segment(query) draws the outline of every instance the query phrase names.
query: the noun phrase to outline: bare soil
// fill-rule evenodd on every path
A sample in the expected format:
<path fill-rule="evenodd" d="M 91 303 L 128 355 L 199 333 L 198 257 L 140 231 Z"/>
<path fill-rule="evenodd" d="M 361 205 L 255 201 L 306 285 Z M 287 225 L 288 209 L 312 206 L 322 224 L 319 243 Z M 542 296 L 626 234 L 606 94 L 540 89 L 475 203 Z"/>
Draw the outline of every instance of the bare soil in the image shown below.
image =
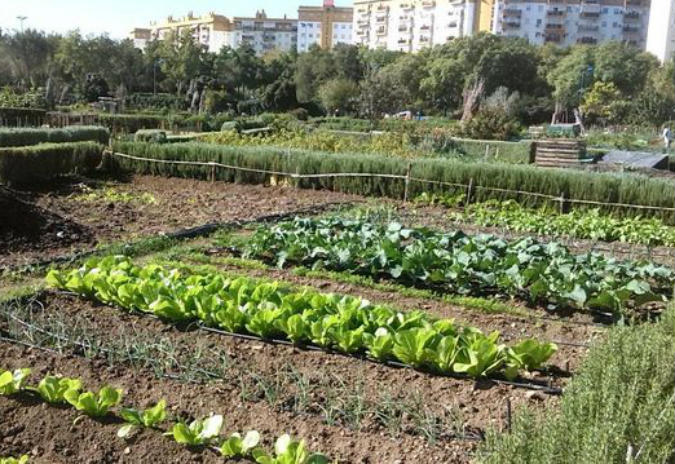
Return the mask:
<path fill-rule="evenodd" d="M 324 452 L 343 463 L 404 463 L 469 462 L 477 442 L 442 437 L 433 443 L 415 433 L 391 435 L 374 414 L 365 415 L 357 429 L 343 424 L 328 425 L 320 407 L 326 404 L 327 386 L 331 382 L 360 393 L 363 402 L 377 404 L 386 395 L 396 398 L 413 395 L 418 397 L 424 411 L 436 416 L 451 415 L 468 431 L 479 432 L 491 427 L 503 428 L 506 420 L 505 402 L 508 397 L 514 408 L 527 404 L 536 409 L 557 404 L 558 397 L 485 381 L 473 381 L 439 377 L 407 369 L 398 369 L 350 357 L 222 336 L 195 330 L 180 330 L 158 320 L 91 303 L 76 297 L 47 294 L 43 302 L 45 314 L 59 314 L 67 320 L 85 320 L 94 332 L 89 339 L 101 342 L 119 339 L 133 333 L 172 341 L 171 355 L 180 358 L 183 353 L 205 353 L 226 352 L 232 366 L 223 377 L 204 384 L 185 383 L 155 376 L 149 371 L 118 364 L 111 367 L 103 360 L 90 360 L 69 354 L 61 355 L 0 343 L 0 365 L 7 368 L 32 367 L 38 376 L 50 373 L 81 377 L 91 389 L 105 383 L 125 388 L 126 404 L 145 406 L 165 397 L 175 415 L 205 416 L 214 411 L 225 415 L 225 428 L 228 432 L 256 429 L 269 438 L 287 432 L 307 440 L 312 449 Z M 51 408 L 19 399 L 0 397 L 0 454 L 32 453 L 47 462 L 216 462 L 209 452 L 189 452 L 164 438 L 142 435 L 130 444 L 115 438 L 115 425 L 85 420 L 74 427 L 70 425 L 75 415 L 72 411 Z M 294 394 L 282 391 L 278 404 L 254 399 L 242 400 L 241 372 L 273 377 L 283 366 L 310 378 L 312 386 L 307 413 L 299 414 L 287 406 L 294 401 Z M 571 351 L 564 356 L 581 357 L 584 353 Z M 554 385 L 564 383 L 565 379 L 553 378 Z M 485 326 L 490 325 L 490 316 L 485 316 Z M 499 318 L 495 318 L 494 326 L 500 326 Z"/>
<path fill-rule="evenodd" d="M 23 264 L 90 248 L 101 244 L 157 235 L 210 223 L 253 219 L 261 216 L 285 213 L 325 204 L 361 201 L 356 197 L 325 191 L 316 191 L 270 186 L 233 184 L 186 179 L 145 176 L 136 176 L 125 182 L 118 181 L 70 180 L 57 185 L 44 186 L 40 191 L 18 192 L 0 197 L 0 266 Z"/>

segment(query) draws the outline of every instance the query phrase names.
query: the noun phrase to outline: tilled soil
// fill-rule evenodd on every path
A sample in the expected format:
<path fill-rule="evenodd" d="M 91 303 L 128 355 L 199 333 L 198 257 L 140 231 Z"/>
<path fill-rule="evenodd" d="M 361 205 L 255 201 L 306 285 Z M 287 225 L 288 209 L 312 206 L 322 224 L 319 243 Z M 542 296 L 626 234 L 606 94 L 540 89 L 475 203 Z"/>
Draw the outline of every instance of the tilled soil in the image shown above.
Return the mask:
<path fill-rule="evenodd" d="M 254 270 L 248 269 L 244 272 L 249 276 L 289 282 L 296 285 L 312 287 L 324 293 L 336 293 L 350 295 L 357 295 L 374 303 L 388 304 L 403 310 L 422 310 L 438 318 L 455 319 L 456 323 L 462 326 L 471 326 L 479 328 L 485 332 L 500 331 L 502 342 L 511 343 L 532 337 L 545 341 L 555 341 L 559 349 L 553 360 L 559 368 L 575 370 L 586 355 L 587 347 L 578 345 L 589 345 L 605 334 L 605 327 L 598 323 L 594 323 L 590 315 L 578 312 L 573 314 L 567 319 L 553 313 L 544 317 L 539 311 L 522 307 L 518 309 L 532 313 L 530 317 L 511 314 L 490 314 L 451 304 L 439 299 L 417 298 L 403 295 L 399 293 L 370 288 L 355 284 L 343 283 L 328 279 L 300 276 L 287 269 L 276 269 Z M 219 265 L 221 269 L 233 272 L 243 272 L 232 266 Z"/>
<path fill-rule="evenodd" d="M 207 223 L 254 219 L 262 216 L 285 213 L 321 205 L 362 201 L 357 197 L 331 192 L 267 186 L 234 184 L 187 179 L 146 176 L 136 176 L 128 182 L 79 180 L 50 187 L 44 191 L 32 192 L 15 192 L 20 201 L 5 205 L 6 199 L 0 197 L 0 266 L 24 264 L 51 257 L 91 248 L 100 244 L 143 237 L 150 237 L 184 228 L 196 227 Z"/>
<path fill-rule="evenodd" d="M 392 437 L 377 418 L 370 414 L 363 418 L 357 430 L 343 425 L 328 425 L 321 410 L 330 382 L 342 385 L 349 391 L 358 391 L 362 402 L 376 404 L 387 394 L 395 398 L 414 395 L 427 413 L 440 417 L 451 414 L 465 431 L 478 431 L 493 427 L 500 429 L 505 425 L 505 403 L 508 398 L 515 409 L 525 404 L 538 409 L 547 404 L 557 404 L 558 397 L 504 385 L 439 377 L 407 369 L 398 369 L 350 357 L 222 336 L 200 331 L 181 331 L 152 318 L 127 313 L 111 307 L 95 305 L 78 298 L 62 295 L 47 295 L 43 301 L 46 314 L 60 314 L 67 320 L 86 321 L 90 329 L 89 340 L 117 340 L 133 334 L 170 340 L 172 356 L 179 357 L 185 352 L 225 353 L 232 364 L 226 372 L 239 372 L 201 385 L 181 383 L 120 365 L 108 369 L 103 361 L 90 361 L 74 356 L 61 356 L 0 344 L 0 365 L 13 368 L 23 366 L 33 367 L 39 375 L 49 372 L 82 377 L 87 385 L 97 386 L 106 382 L 126 389 L 128 403 L 145 405 L 163 397 L 180 411 L 201 417 L 215 411 L 225 414 L 227 431 L 256 429 L 268 436 L 288 432 L 307 439 L 312 449 L 320 450 L 345 463 L 468 462 L 477 442 L 445 437 L 432 444 L 416 433 L 400 433 Z M 14 437 L 0 442 L 0 453 L 28 452 L 37 448 L 51 454 L 48 462 L 83 459 L 87 462 L 176 462 L 185 458 L 177 449 L 161 444 L 146 447 L 144 439 L 130 445 L 115 439 L 101 440 L 97 433 L 114 435 L 113 426 L 106 433 L 91 421 L 83 422 L 74 429 L 63 426 L 53 429 L 63 411 L 49 409 L 45 421 L 36 431 L 28 425 L 31 418 L 44 413 L 41 406 L 4 399 L 0 401 L 0 417 L 12 417 L 6 425 L 0 425 L 0 434 Z M 310 395 L 308 413 L 299 414 L 285 406 L 296 400 L 282 391 L 278 405 L 274 406 L 268 401 L 242 401 L 241 372 L 269 377 L 290 366 L 299 375 L 306 376 L 314 387 Z M 88 461 L 91 443 L 97 443 L 101 456 Z M 72 444 L 78 433 L 85 435 L 89 444 Z M 73 454 L 66 456 L 51 443 L 62 443 Z M 26 427 L 13 435 L 7 431 L 21 425 Z M 208 453 L 199 457 L 210 463 Z M 128 455 L 123 454 L 127 445 L 131 450 Z M 576 357 L 582 353 L 569 353 Z"/>

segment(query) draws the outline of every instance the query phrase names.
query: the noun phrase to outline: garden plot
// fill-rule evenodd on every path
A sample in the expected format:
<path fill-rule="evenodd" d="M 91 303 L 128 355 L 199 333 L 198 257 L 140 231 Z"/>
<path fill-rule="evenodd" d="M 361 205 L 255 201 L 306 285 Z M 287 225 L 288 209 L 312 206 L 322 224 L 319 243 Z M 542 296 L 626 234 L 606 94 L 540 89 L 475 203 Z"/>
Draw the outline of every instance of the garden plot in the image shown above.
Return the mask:
<path fill-rule="evenodd" d="M 93 182 L 61 184 L 56 190 L 33 193 L 20 192 L 7 208 L 2 208 L 2 225 L 0 241 L 0 266 L 28 263 L 113 242 L 128 241 L 135 238 L 153 237 L 180 229 L 199 226 L 207 223 L 254 219 L 261 216 L 288 212 L 327 204 L 354 201 L 355 197 L 323 191 L 318 192 L 285 188 L 207 182 L 203 181 L 154 177 L 134 177 L 128 182 Z"/>
<path fill-rule="evenodd" d="M 227 430 L 254 428 L 269 436 L 285 432 L 308 439 L 311 450 L 320 450 L 342 462 L 393 462 L 467 462 L 483 431 L 488 427 L 503 428 L 506 423 L 506 399 L 515 407 L 526 404 L 536 408 L 559 401 L 558 397 L 510 386 L 440 377 L 407 369 L 398 369 L 332 353 L 308 351 L 299 348 L 238 339 L 192 330 L 180 330 L 155 319 L 124 312 L 112 307 L 96 305 L 70 295 L 46 294 L 40 304 L 5 306 L 4 311 L 12 315 L 2 329 L 29 343 L 56 348 L 65 356 L 6 346 L 1 351 L 2 366 L 12 367 L 36 366 L 41 374 L 56 371 L 64 375 L 84 377 L 88 384 L 99 385 L 106 382 L 123 388 L 134 404 L 147 405 L 161 397 L 166 398 L 174 414 L 187 413 L 204 416 L 213 411 L 225 414 Z M 52 424 L 60 420 L 54 412 L 50 412 L 41 434 L 20 430 L 3 450 L 17 453 L 48 446 L 42 437 Z M 103 441 L 101 450 L 119 457 L 128 446 L 133 463 L 140 454 L 153 452 L 141 436 L 129 443 L 114 438 L 115 427 L 107 427 L 110 439 Z M 10 399 L 4 404 L 14 415 L 11 424 L 23 423 L 43 408 L 38 405 L 16 404 Z M 80 426 L 66 430 L 64 441 L 76 433 L 93 433 L 93 427 L 83 422 Z M 78 339 L 90 347 L 75 346 L 65 338 Z M 157 452 L 178 452 L 173 448 L 162 444 Z M 63 449 L 50 449 L 53 457 L 62 456 Z M 70 452 L 81 455 L 87 450 L 83 447 Z"/>

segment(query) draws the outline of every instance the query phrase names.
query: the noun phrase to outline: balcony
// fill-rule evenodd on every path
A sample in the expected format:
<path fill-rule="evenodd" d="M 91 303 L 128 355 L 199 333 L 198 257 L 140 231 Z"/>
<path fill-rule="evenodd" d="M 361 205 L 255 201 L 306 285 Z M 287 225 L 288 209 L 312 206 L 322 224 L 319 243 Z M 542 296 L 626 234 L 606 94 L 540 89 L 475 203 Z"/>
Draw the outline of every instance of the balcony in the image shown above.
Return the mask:
<path fill-rule="evenodd" d="M 409 11 L 413 9 L 414 8 L 413 5 L 406 3 L 404 3 L 399 5 L 400 9 L 401 9 L 405 11 Z"/>
<path fill-rule="evenodd" d="M 599 18 L 601 13 L 599 12 L 601 11 L 581 11 L 580 16 L 581 19 L 589 19 L 594 20 Z"/>
<path fill-rule="evenodd" d="M 385 11 L 383 12 L 387 12 L 389 11 L 389 7 L 385 5 L 378 5 L 378 8 L 377 6 L 376 11 L 380 12 Z"/>
<path fill-rule="evenodd" d="M 430 42 L 430 37 L 428 36 L 420 36 L 419 38 L 419 42 L 424 43 L 426 43 Z"/>
<path fill-rule="evenodd" d="M 506 21 L 508 22 L 504 22 L 503 25 L 504 29 L 517 29 L 521 27 L 521 22 L 519 21 Z"/>
<path fill-rule="evenodd" d="M 558 43 L 562 42 L 563 36 L 563 34 L 557 33 L 549 33 L 544 35 L 544 39 L 546 43 Z"/>
<path fill-rule="evenodd" d="M 506 18 L 521 18 L 522 14 L 522 10 L 518 9 L 509 8 L 505 8 L 503 13 L 503 17 Z"/>
<path fill-rule="evenodd" d="M 547 14 L 548 17 L 561 17 L 565 16 L 566 12 L 566 10 L 558 9 L 551 9 L 553 10 L 548 10 L 546 14 Z"/>
<path fill-rule="evenodd" d="M 597 25 L 584 25 L 582 24 L 578 26 L 578 30 L 584 32 L 598 32 L 599 30 L 599 26 Z"/>
<path fill-rule="evenodd" d="M 640 18 L 640 13 L 636 11 L 629 11 L 624 14 L 624 19 L 627 20 L 632 21 L 639 20 Z"/>
<path fill-rule="evenodd" d="M 448 23 L 448 28 L 457 28 L 459 24 L 459 23 L 455 21 L 453 22 Z"/>
<path fill-rule="evenodd" d="M 436 2 L 433 0 L 423 0 L 421 6 L 426 9 L 433 8 L 436 6 Z"/>
<path fill-rule="evenodd" d="M 626 0 L 626 5 L 629 6 L 646 6 L 645 3 L 647 3 L 643 0 Z"/>
<path fill-rule="evenodd" d="M 564 25 L 563 24 L 551 23 L 547 23 L 545 26 L 545 31 L 554 32 L 556 32 L 563 31 L 564 27 Z"/>
<path fill-rule="evenodd" d="M 641 29 L 637 26 L 626 25 L 624 26 L 623 27 L 623 32 L 627 34 L 635 34 L 639 32 L 640 30 Z"/>
<path fill-rule="evenodd" d="M 376 29 L 376 35 L 379 36 L 386 36 L 387 34 L 387 29 L 384 27 L 379 27 L 381 28 Z"/>
<path fill-rule="evenodd" d="M 577 43 L 582 44 L 596 44 L 598 41 L 598 39 L 594 37 L 586 36 L 582 37 L 577 39 Z"/>
<path fill-rule="evenodd" d="M 399 32 L 405 32 L 409 31 L 409 27 L 404 25 L 405 26 L 399 26 L 398 29 Z"/>

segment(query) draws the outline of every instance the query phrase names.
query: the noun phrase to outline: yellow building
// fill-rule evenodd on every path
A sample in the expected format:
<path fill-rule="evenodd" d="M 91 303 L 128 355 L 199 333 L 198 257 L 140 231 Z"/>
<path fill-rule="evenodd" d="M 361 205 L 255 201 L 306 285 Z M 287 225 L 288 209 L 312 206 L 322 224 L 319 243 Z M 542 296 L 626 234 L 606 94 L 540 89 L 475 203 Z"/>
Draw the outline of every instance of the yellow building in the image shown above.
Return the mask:
<path fill-rule="evenodd" d="M 345 7 L 336 7 L 333 0 L 324 0 L 323 6 L 300 6 L 298 12 L 298 52 L 308 51 L 309 47 L 315 44 L 326 49 L 332 49 L 337 43 L 344 43 L 348 44 L 352 43 L 352 30 L 353 8 Z"/>

